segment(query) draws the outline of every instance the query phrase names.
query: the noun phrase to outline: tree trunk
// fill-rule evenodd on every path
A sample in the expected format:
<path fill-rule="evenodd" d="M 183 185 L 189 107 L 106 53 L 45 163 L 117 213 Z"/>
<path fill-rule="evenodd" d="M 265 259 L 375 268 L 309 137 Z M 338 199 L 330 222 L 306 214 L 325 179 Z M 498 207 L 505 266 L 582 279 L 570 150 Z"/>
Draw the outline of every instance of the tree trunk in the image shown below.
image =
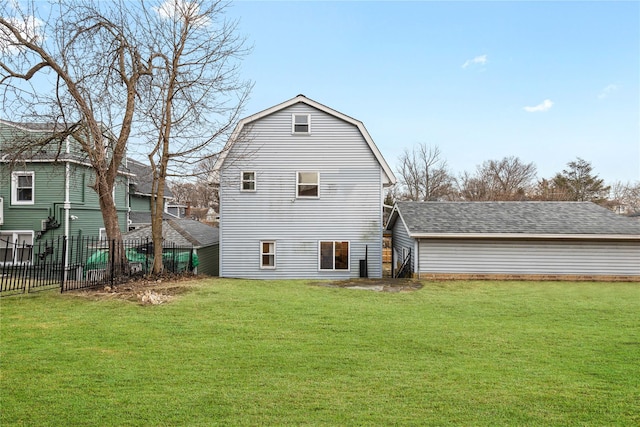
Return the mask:
<path fill-rule="evenodd" d="M 162 195 L 156 193 L 151 199 L 151 213 L 152 236 L 154 259 L 152 270 L 152 274 L 161 274 L 163 270 L 163 261 L 162 257 L 163 253 L 163 229 L 162 231 L 163 224 L 163 190 L 161 190 L 157 193 L 162 193 Z M 158 179 L 155 176 L 154 181 Z"/>
<path fill-rule="evenodd" d="M 109 240 L 109 249 L 110 263 L 113 268 L 111 272 L 114 277 L 121 276 L 127 265 L 127 260 L 123 245 L 122 233 L 119 224 L 118 216 L 111 189 L 113 185 L 109 186 L 105 177 L 96 177 L 95 189 L 98 195 L 100 208 L 103 218 L 106 234 Z"/>

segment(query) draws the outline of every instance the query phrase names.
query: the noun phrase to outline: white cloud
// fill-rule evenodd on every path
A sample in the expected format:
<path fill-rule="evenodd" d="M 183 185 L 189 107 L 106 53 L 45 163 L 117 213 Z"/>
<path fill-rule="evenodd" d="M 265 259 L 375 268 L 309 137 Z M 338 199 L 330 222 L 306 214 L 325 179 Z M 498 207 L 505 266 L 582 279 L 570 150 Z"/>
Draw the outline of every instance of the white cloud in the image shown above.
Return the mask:
<path fill-rule="evenodd" d="M 470 66 L 471 65 L 479 64 L 481 65 L 485 65 L 488 61 L 486 53 L 485 55 L 483 55 L 477 56 L 472 59 L 465 61 L 465 62 L 462 66 L 462 68 L 466 68 Z"/>
<path fill-rule="evenodd" d="M 547 99 L 541 103 L 535 106 L 526 106 L 525 105 L 524 110 L 528 112 L 545 112 L 549 110 L 554 104 L 551 100 Z"/>
<path fill-rule="evenodd" d="M 194 2 L 186 0 L 166 0 L 158 7 L 153 7 L 153 10 L 163 19 L 171 19 L 175 20 L 176 18 L 187 17 L 194 19 L 193 23 L 199 26 L 207 26 L 210 22 L 210 18 L 204 15 L 200 15 L 200 8 L 198 4 Z"/>
<path fill-rule="evenodd" d="M 33 41 L 38 42 L 43 40 L 41 29 L 45 23 L 34 16 L 27 16 L 21 20 L 12 16 L 5 19 L 18 30 L 23 38 Z M 4 25 L 0 30 L 0 53 L 7 55 L 13 55 L 19 53 L 23 48 L 20 46 L 15 37 Z"/>
<path fill-rule="evenodd" d="M 609 96 L 620 88 L 618 85 L 614 84 L 609 84 L 603 89 L 602 90 L 598 96 L 599 99 L 603 99 Z"/>

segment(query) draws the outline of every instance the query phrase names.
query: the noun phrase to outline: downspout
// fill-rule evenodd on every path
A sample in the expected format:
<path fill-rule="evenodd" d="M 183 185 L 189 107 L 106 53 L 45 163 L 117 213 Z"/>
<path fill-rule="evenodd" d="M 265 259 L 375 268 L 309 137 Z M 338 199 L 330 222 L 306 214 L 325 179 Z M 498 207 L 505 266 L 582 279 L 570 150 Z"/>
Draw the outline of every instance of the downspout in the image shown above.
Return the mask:
<path fill-rule="evenodd" d="M 65 151 L 67 155 L 67 160 L 65 163 L 65 196 L 63 210 L 64 208 L 64 221 L 65 225 L 64 230 L 64 237 L 68 243 L 70 232 L 70 210 L 71 206 L 70 201 L 70 166 L 69 159 L 70 149 L 69 136 L 66 139 L 66 146 Z M 65 247 L 65 253 L 64 257 L 65 259 L 63 283 L 66 283 L 69 264 L 69 243 Z"/>
<path fill-rule="evenodd" d="M 415 239 L 414 250 L 415 263 L 414 263 L 416 271 L 417 271 L 418 279 L 421 279 L 420 263 L 419 248 L 419 239 Z"/>
<path fill-rule="evenodd" d="M 131 223 L 130 216 L 131 209 L 130 205 L 131 179 L 129 175 L 127 175 L 126 180 L 126 184 L 125 188 L 126 194 L 125 200 L 126 212 L 126 232 L 130 231 L 129 230 L 129 227 Z M 124 160 L 126 167 L 128 169 L 128 165 L 126 155 Z"/>

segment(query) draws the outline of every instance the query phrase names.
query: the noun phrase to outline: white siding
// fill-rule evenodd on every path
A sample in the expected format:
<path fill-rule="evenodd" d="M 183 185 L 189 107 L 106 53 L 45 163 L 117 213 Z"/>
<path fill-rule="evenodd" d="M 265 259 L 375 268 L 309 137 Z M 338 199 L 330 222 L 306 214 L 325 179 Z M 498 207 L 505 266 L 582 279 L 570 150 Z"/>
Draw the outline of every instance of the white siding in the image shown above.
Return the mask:
<path fill-rule="evenodd" d="M 237 141 L 226 158 L 220 177 L 221 276 L 256 278 L 342 278 L 359 276 L 359 260 L 365 258 L 365 248 L 368 247 L 369 277 L 381 277 L 382 270 L 382 169 L 357 127 L 304 104 L 296 104 L 257 120 L 251 126 L 251 136 L 244 141 Z M 318 272 L 318 244 L 320 240 L 350 241 L 350 272 Z M 297 171 L 317 171 L 320 175 L 320 199 L 296 199 L 296 175 Z M 260 270 L 260 251 L 259 244 L 261 240 L 276 241 L 276 270 Z M 291 134 L 292 113 L 311 114 L 311 135 Z M 244 171 L 256 171 L 256 192 L 240 192 L 240 172 Z"/>
<path fill-rule="evenodd" d="M 636 242 L 606 242 L 588 241 L 580 242 L 558 241 L 511 241 L 489 240 L 419 240 L 419 268 L 421 273 L 458 273 L 533 274 L 582 275 L 640 275 L 640 244 Z"/>

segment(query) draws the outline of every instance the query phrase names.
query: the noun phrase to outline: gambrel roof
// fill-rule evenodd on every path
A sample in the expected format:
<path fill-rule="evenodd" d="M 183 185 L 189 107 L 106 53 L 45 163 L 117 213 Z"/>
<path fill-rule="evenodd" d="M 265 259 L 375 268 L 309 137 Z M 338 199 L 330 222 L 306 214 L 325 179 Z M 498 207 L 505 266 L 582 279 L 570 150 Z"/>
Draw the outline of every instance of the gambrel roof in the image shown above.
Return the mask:
<path fill-rule="evenodd" d="M 406 201 L 397 203 L 386 228 L 391 229 L 399 218 L 404 223 L 410 236 L 414 238 L 490 238 L 573 239 L 585 238 L 596 239 L 621 239 L 640 240 L 640 223 L 629 218 L 614 213 L 591 202 L 453 202 L 414 202 Z"/>
<path fill-rule="evenodd" d="M 303 103 L 353 125 L 357 127 L 368 145 L 372 153 L 385 173 L 386 181 L 385 185 L 392 185 L 396 183 L 396 179 L 394 174 L 382 155 L 362 122 L 308 98 L 301 94 L 289 100 L 242 119 L 238 123 L 227 145 L 216 163 L 215 169 L 218 170 L 224 162 L 227 154 L 235 142 L 242 134 L 244 129 L 247 125 L 271 114 L 289 107 L 298 103 Z"/>

